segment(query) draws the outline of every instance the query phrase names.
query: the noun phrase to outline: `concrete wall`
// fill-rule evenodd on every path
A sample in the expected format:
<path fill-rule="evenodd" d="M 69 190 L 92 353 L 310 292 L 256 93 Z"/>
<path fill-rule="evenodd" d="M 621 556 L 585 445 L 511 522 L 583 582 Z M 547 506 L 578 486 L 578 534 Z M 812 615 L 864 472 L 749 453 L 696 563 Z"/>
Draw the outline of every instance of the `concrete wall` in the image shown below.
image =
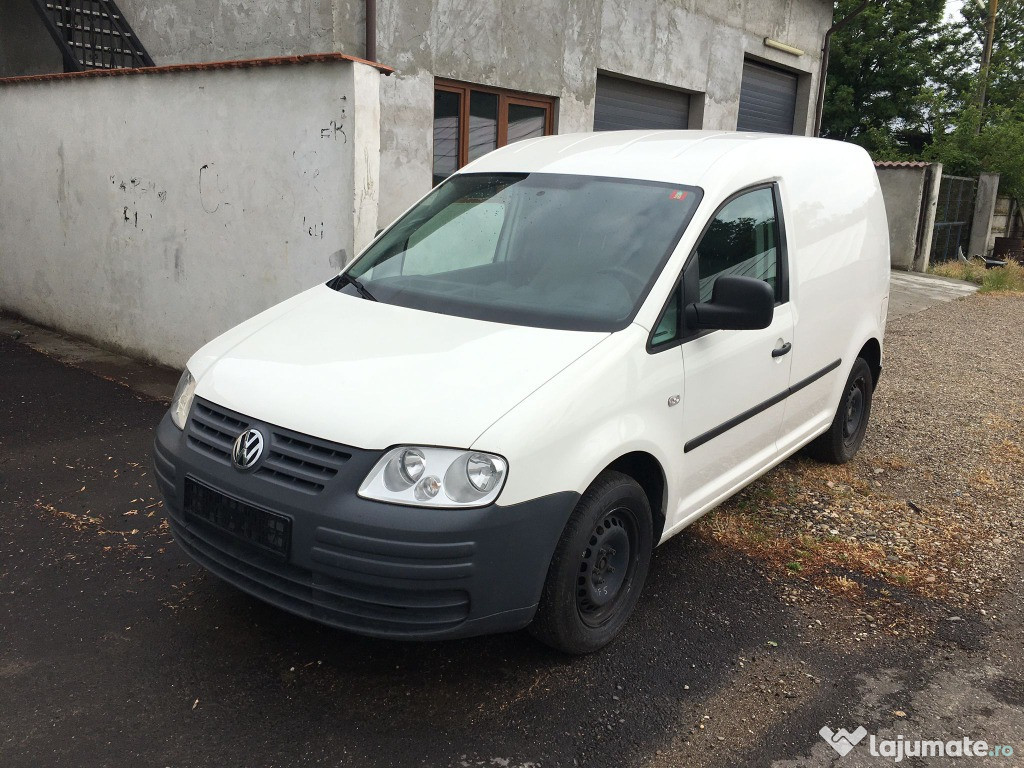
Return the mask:
<path fill-rule="evenodd" d="M 995 237 L 1020 237 L 1024 231 L 1024 219 L 1019 202 L 1009 196 L 997 196 L 988 245 L 989 252 L 994 246 Z"/>
<path fill-rule="evenodd" d="M 62 58 L 58 48 L 44 26 L 30 0 L 0 0 L 0 77 L 59 72 L 63 70 Z"/>
<path fill-rule="evenodd" d="M 427 0 L 417 3 L 380 0 L 378 17 L 378 59 L 398 72 L 382 84 L 382 152 L 380 225 L 387 224 L 431 187 L 433 79 L 441 77 L 557 97 L 557 132 L 592 131 L 597 70 L 694 91 L 695 127 L 735 129 L 744 55 L 801 71 L 797 126 L 809 132 L 821 41 L 832 19 L 832 5 L 821 0 L 711 0 L 697 5 L 669 0 L 531 0 L 513 4 L 496 0 Z M 765 36 L 780 40 L 806 51 L 800 58 L 765 47 Z M 335 24 L 358 25 L 354 16 L 343 22 L 339 11 Z"/>
<path fill-rule="evenodd" d="M 79 77 L 0 83 L 0 287 L 0 307 L 145 358 L 177 366 L 208 339 L 273 304 L 333 274 L 373 233 L 378 185 L 377 70 L 347 60 L 318 63 L 99 77 Z"/>
<path fill-rule="evenodd" d="M 975 199 L 968 249 L 968 255 L 973 256 L 977 255 L 988 256 L 991 250 L 992 228 L 1000 177 L 998 173 L 983 173 L 979 176 Z"/>
<path fill-rule="evenodd" d="M 885 205 L 889 229 L 891 266 L 896 269 L 925 272 L 928 266 L 939 184 L 941 177 L 941 164 L 916 163 L 911 165 L 876 167 Z"/>
<path fill-rule="evenodd" d="M 435 76 L 557 97 L 556 130 L 563 132 L 592 130 L 597 70 L 689 90 L 692 95 L 691 128 L 735 129 L 744 57 L 785 66 L 800 74 L 796 123 L 798 132 L 810 131 L 822 38 L 832 19 L 832 4 L 823 0 L 707 0 L 702 3 L 654 0 L 378 0 L 378 60 L 397 69 L 397 76 L 384 81 L 381 93 L 381 226 L 388 223 L 431 187 L 433 86 Z M 364 0 L 295 0 L 285 3 L 256 0 L 119 0 L 120 6 L 158 65 L 333 51 L 364 56 Z M 796 57 L 764 46 L 766 36 L 806 51 Z M 2 0 L 26 4 L 29 0 Z"/>
<path fill-rule="evenodd" d="M 386 225 L 429 189 L 432 179 L 433 78 L 442 77 L 556 97 L 558 132 L 592 130 L 597 70 L 692 91 L 691 127 L 735 129 L 744 56 L 778 64 L 800 73 L 796 126 L 800 132 L 810 130 L 822 35 L 831 22 L 832 4 L 823 0 L 711 0 L 698 4 L 672 0 L 437 0 L 378 0 L 378 60 L 397 69 L 397 75 L 382 82 L 380 151 L 382 164 L 380 226 Z M 296 0 L 287 4 L 253 0 L 120 0 L 121 7 L 158 65 L 330 51 L 364 56 L 364 0 Z M 764 46 L 766 36 L 805 50 L 799 58 Z"/>
<path fill-rule="evenodd" d="M 883 194 L 889 228 L 891 263 L 895 269 L 912 270 L 917 247 L 917 241 L 919 218 L 926 175 L 925 168 L 878 168 L 877 171 Z"/>

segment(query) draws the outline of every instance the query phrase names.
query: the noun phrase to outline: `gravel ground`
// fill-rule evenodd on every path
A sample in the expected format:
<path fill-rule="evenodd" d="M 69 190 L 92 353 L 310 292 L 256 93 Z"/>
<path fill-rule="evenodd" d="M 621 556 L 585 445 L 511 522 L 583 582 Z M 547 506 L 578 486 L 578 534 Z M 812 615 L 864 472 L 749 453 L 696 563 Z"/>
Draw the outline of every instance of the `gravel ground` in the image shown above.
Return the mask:
<path fill-rule="evenodd" d="M 1023 295 L 976 295 L 891 321 L 887 330 L 884 372 L 875 396 L 867 438 L 855 460 L 841 467 L 821 465 L 801 456 L 787 462 L 717 510 L 696 526 L 696 533 L 739 548 L 766 564 L 767 571 L 793 579 L 794 587 L 809 586 L 849 595 L 889 596 L 895 588 L 906 596 L 947 602 L 955 622 L 959 610 L 986 615 L 989 601 L 1010 576 L 1024 546 L 1024 529 L 1018 524 L 1024 512 L 1024 398 L 1019 387 L 1024 378 Z M 905 615 L 887 628 L 907 627 Z"/>

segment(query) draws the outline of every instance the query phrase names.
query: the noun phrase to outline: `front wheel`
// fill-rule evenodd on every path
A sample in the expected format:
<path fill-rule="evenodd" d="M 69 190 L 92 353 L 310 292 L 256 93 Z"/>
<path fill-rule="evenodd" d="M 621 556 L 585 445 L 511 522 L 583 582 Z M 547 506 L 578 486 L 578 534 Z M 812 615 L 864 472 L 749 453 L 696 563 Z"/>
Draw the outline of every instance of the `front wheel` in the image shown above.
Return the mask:
<path fill-rule="evenodd" d="M 621 472 L 607 471 L 599 476 L 581 498 L 570 518 L 555 550 L 531 632 L 545 644 L 567 653 L 580 654 L 596 651 L 613 640 L 633 611 L 648 571 L 653 547 L 651 510 L 646 494 L 636 481 Z"/>
<path fill-rule="evenodd" d="M 870 413 L 873 391 L 873 377 L 869 366 L 863 358 L 857 358 L 848 379 L 838 408 L 829 430 L 810 443 L 807 448 L 807 453 L 817 460 L 835 464 L 845 463 L 852 459 L 862 443 L 866 430 Z"/>

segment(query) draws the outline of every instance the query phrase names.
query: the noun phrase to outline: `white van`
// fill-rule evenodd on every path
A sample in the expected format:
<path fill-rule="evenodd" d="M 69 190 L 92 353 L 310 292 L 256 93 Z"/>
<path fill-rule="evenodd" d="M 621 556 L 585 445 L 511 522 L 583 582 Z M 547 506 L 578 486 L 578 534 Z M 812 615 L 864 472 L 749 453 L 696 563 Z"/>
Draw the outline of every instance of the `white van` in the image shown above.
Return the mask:
<path fill-rule="evenodd" d="M 800 448 L 831 463 L 849 461 L 862 442 L 879 373 L 887 307 L 889 256 L 885 212 L 875 172 L 866 152 L 852 145 L 800 137 L 685 131 L 564 135 L 525 141 L 487 154 L 438 186 L 385 231 L 340 275 L 258 315 L 209 343 L 192 357 L 155 440 L 155 467 L 175 538 L 192 558 L 236 587 L 295 614 L 358 633 L 386 638 L 437 639 L 531 627 L 540 640 L 570 653 L 593 652 L 616 636 L 636 604 L 656 546 Z"/>

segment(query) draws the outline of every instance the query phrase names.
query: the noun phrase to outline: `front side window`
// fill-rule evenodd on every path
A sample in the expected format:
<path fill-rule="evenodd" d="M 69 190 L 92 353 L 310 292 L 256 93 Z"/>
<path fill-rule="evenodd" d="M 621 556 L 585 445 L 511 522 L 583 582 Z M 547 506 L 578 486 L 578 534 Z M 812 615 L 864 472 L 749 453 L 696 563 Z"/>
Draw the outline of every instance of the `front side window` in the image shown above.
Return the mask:
<path fill-rule="evenodd" d="M 432 192 L 379 239 L 349 270 L 378 301 L 429 311 L 507 323 L 578 330 L 618 330 L 630 322 L 689 221 L 702 193 L 699 189 L 653 182 L 559 174 L 467 174 L 454 176 Z M 341 289 L 354 294 L 352 285 Z"/>
<path fill-rule="evenodd" d="M 782 301 L 781 290 L 779 256 L 779 240 L 773 189 L 765 187 L 742 194 L 725 205 L 712 221 L 697 248 L 700 302 L 711 301 L 715 279 L 724 275 L 748 276 L 763 280 L 772 286 L 777 301 Z"/>
<path fill-rule="evenodd" d="M 438 79 L 435 85 L 433 147 L 433 184 L 436 185 L 463 166 L 499 147 L 522 140 L 551 134 L 553 130 L 553 98 L 529 95 Z"/>

